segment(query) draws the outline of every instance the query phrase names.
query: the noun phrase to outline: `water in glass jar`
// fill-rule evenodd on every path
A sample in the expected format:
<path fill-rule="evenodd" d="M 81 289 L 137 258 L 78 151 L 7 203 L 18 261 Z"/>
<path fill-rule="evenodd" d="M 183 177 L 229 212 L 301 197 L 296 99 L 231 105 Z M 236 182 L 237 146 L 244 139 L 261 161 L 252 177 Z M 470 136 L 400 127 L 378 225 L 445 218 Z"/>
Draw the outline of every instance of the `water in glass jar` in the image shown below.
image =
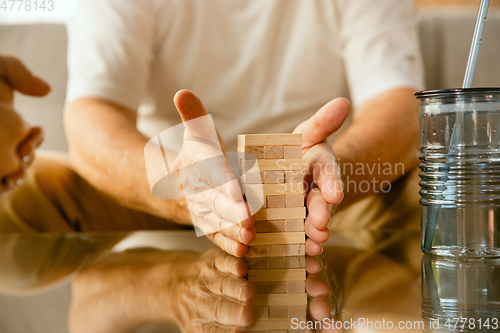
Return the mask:
<path fill-rule="evenodd" d="M 425 253 L 440 255 L 477 257 L 492 256 L 500 256 L 500 112 L 496 110 L 491 110 L 491 105 L 479 103 L 464 105 L 445 105 L 434 111 L 428 110 L 420 114 L 421 130 L 420 137 L 421 157 L 421 166 L 422 244 L 422 248 Z"/>

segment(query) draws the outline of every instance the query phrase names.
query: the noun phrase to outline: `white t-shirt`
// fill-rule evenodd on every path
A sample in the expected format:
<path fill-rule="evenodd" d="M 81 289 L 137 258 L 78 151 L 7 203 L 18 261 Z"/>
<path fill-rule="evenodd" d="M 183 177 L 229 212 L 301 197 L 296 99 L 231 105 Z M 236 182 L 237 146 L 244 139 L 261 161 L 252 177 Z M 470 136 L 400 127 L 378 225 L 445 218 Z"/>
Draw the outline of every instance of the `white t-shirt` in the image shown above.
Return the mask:
<path fill-rule="evenodd" d="M 291 132 L 298 124 L 308 118 L 329 100 L 341 96 L 348 97 L 355 107 L 383 92 L 400 87 L 422 89 L 423 82 L 417 34 L 415 11 L 411 0 L 82 0 L 68 26 L 69 40 L 69 78 L 67 103 L 85 96 L 100 97 L 139 112 L 138 129 L 149 138 L 181 121 L 172 101 L 174 94 L 181 89 L 189 89 L 199 96 L 212 116 L 228 148 L 234 149 L 238 134 L 255 133 Z"/>

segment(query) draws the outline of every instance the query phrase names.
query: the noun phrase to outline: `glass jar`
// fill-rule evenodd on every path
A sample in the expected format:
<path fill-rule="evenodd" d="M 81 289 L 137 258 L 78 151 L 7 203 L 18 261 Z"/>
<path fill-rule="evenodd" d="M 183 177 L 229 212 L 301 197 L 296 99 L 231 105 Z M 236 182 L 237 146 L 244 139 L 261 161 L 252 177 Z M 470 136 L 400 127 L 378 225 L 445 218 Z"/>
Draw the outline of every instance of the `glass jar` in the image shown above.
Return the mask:
<path fill-rule="evenodd" d="M 472 88 L 466 89 L 431 90 L 414 93 L 420 103 L 420 178 L 422 241 L 423 253 L 447 256 L 476 257 L 493 257 L 500 256 L 500 236 L 499 232 L 500 212 L 500 88 Z"/>

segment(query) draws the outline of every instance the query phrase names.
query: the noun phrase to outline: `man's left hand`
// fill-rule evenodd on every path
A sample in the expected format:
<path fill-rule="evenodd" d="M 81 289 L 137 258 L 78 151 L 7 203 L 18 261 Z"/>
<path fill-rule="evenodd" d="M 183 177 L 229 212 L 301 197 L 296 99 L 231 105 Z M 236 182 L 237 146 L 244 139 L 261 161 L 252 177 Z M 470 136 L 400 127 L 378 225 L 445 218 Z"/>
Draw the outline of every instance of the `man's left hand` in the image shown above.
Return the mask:
<path fill-rule="evenodd" d="M 331 147 L 326 139 L 340 128 L 349 113 L 350 105 L 345 98 L 336 98 L 325 105 L 309 119 L 300 124 L 293 133 L 302 133 L 303 172 L 307 196 L 306 203 L 308 214 L 305 223 L 305 231 L 308 238 L 305 245 L 306 253 L 311 256 L 319 255 L 322 251 L 321 244 L 327 241 L 330 235 L 329 223 L 334 206 L 339 204 L 343 198 L 343 186 L 338 167 Z"/>

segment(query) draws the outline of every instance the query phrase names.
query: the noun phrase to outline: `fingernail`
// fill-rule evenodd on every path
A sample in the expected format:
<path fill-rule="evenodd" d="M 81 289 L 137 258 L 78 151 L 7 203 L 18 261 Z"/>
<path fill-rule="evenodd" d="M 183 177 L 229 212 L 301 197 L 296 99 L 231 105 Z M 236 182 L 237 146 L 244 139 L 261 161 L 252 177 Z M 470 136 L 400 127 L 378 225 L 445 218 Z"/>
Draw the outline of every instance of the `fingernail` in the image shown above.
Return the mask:
<path fill-rule="evenodd" d="M 244 285 L 240 286 L 239 300 L 242 301 L 243 301 L 242 297 L 244 289 Z"/>
<path fill-rule="evenodd" d="M 320 245 L 321 246 L 321 250 L 319 255 L 321 255 L 323 253 L 324 249 L 324 247 Z"/>
<path fill-rule="evenodd" d="M 240 243 L 241 242 L 243 242 L 242 239 L 241 232 L 243 228 L 241 226 L 238 232 L 239 238 Z"/>
<path fill-rule="evenodd" d="M 237 273 L 237 269 L 238 261 L 236 261 L 233 266 L 233 275 L 235 275 L 236 277 Z"/>

